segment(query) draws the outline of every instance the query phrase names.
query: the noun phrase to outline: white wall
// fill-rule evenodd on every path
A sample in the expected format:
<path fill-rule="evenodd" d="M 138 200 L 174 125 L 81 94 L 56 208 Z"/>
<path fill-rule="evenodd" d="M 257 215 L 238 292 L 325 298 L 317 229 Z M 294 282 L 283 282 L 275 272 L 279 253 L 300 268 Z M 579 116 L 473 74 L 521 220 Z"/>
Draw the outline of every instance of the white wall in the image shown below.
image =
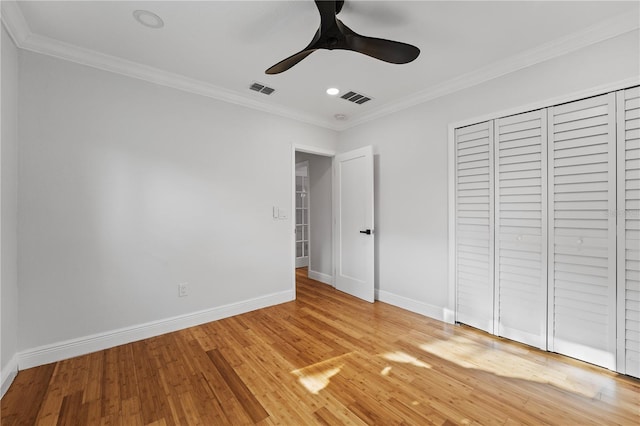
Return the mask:
<path fill-rule="evenodd" d="M 335 150 L 337 133 L 291 120 L 24 51 L 21 57 L 20 103 L 19 238 L 20 299 L 19 304 L 19 349 L 23 350 L 272 295 L 292 299 L 291 272 L 294 264 L 291 249 L 292 211 L 286 220 L 272 219 L 272 206 L 290 209 L 291 198 L 292 142 Z M 177 283 L 189 282 L 189 297 L 177 298 Z"/>
<path fill-rule="evenodd" d="M 18 147 L 18 51 L 2 25 L 1 42 L 2 67 L 1 74 L 1 135 L 0 156 L 1 160 L 0 169 L 1 194 L 0 233 L 1 237 L 0 258 L 0 369 L 0 396 L 5 392 L 16 371 L 16 363 L 18 320 L 17 244 L 17 191 Z"/>
<path fill-rule="evenodd" d="M 639 33 L 636 31 L 476 86 L 361 125 L 339 134 L 339 151 L 345 151 L 371 144 L 376 152 L 376 220 L 377 288 L 381 299 L 438 318 L 444 318 L 443 308 L 448 307 L 448 174 L 447 170 L 448 124 L 569 94 L 610 83 L 640 76 L 640 56 Z"/>
<path fill-rule="evenodd" d="M 296 152 L 296 162 L 309 161 L 310 211 L 310 257 L 309 274 L 311 278 L 319 279 L 325 282 L 329 281 L 333 273 L 332 268 L 333 259 L 332 242 L 332 158 L 323 156 L 300 152 Z"/>

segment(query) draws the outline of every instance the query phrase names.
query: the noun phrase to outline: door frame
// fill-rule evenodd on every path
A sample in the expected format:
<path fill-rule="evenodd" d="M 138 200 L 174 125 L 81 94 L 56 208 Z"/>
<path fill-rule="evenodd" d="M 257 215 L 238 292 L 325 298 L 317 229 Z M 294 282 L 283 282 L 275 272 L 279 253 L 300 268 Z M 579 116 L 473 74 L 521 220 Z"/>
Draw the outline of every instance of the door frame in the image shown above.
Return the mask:
<path fill-rule="evenodd" d="M 292 143 L 291 148 L 291 183 L 290 187 L 291 201 L 291 209 L 292 227 L 293 231 L 290 235 L 290 253 L 289 257 L 290 261 L 291 280 L 290 284 L 293 291 L 294 297 L 297 297 L 296 292 L 296 283 L 295 266 L 296 250 L 295 215 L 296 201 L 295 195 L 296 173 L 296 152 L 301 152 L 331 158 L 332 166 L 332 189 L 331 193 L 332 205 L 335 203 L 333 185 L 333 174 L 336 151 L 328 149 Z M 332 245 L 332 259 L 333 267 L 331 273 L 332 283 L 335 283 L 335 251 L 333 243 Z M 335 225 L 333 209 L 332 208 L 331 230 L 332 238 L 335 238 Z"/>

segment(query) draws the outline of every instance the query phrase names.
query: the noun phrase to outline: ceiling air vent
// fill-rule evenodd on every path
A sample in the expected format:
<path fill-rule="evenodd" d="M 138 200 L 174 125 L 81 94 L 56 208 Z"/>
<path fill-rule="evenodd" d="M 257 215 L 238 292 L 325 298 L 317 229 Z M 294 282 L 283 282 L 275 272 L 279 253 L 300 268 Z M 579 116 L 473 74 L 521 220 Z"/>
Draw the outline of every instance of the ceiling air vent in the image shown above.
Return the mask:
<path fill-rule="evenodd" d="M 254 91 L 268 95 L 270 95 L 276 90 L 274 89 L 266 86 L 260 83 L 255 82 L 251 84 L 249 88 Z"/>
<path fill-rule="evenodd" d="M 357 93 L 353 91 L 349 91 L 341 97 L 341 98 L 357 104 L 363 104 L 366 102 L 370 101 L 372 98 L 362 94 Z"/>

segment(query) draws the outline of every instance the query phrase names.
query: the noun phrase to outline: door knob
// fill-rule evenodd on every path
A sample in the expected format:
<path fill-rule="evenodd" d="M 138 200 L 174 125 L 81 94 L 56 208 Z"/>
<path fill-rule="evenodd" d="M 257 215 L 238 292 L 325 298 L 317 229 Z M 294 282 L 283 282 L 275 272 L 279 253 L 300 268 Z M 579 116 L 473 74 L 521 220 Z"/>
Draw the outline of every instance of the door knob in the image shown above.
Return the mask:
<path fill-rule="evenodd" d="M 370 235 L 372 233 L 371 229 L 367 229 L 363 231 L 362 230 L 358 232 L 361 232 L 359 233 Z"/>

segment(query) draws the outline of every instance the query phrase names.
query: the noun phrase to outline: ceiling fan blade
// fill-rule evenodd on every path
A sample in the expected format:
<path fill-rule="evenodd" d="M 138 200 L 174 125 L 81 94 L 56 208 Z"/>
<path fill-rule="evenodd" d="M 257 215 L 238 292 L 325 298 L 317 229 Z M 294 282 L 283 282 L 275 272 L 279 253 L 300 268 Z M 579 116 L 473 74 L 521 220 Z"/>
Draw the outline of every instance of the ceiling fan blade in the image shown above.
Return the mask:
<path fill-rule="evenodd" d="M 264 72 L 267 74 L 277 74 L 285 71 L 289 69 L 301 61 L 317 49 L 305 49 L 279 62 L 271 67 Z"/>
<path fill-rule="evenodd" d="M 333 26 L 335 25 L 336 7 L 336 1 L 315 0 L 315 3 L 319 12 L 321 20 L 321 24 L 319 30 L 322 35 Z"/>
<path fill-rule="evenodd" d="M 345 36 L 345 42 L 339 47 L 342 49 L 352 50 L 386 62 L 397 64 L 403 64 L 408 63 L 416 59 L 420 53 L 420 49 L 412 45 L 400 42 L 377 38 L 363 36 L 356 33 L 346 26 L 339 20 L 337 20 L 338 26 Z"/>
<path fill-rule="evenodd" d="M 420 50 L 415 46 L 408 44 L 384 39 L 374 38 L 357 35 L 355 36 L 348 36 L 346 42 L 350 49 L 383 61 L 396 64 L 406 64 L 416 59 L 420 55 Z"/>

